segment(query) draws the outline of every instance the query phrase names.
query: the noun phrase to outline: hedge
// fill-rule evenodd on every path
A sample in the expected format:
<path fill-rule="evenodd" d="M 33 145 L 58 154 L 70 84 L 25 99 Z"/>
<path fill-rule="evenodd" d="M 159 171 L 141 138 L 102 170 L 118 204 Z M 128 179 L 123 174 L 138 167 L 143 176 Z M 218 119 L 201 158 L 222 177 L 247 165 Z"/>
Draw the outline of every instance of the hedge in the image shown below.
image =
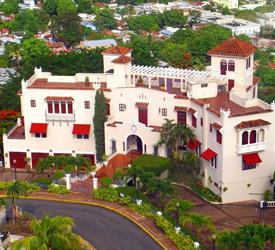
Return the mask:
<path fill-rule="evenodd" d="M 132 165 L 143 169 L 147 172 L 151 172 L 158 176 L 163 172 L 166 170 L 170 169 L 171 165 L 171 160 L 167 158 L 159 156 L 151 155 L 147 155 L 145 154 L 138 157 L 138 158 L 133 161 Z"/>

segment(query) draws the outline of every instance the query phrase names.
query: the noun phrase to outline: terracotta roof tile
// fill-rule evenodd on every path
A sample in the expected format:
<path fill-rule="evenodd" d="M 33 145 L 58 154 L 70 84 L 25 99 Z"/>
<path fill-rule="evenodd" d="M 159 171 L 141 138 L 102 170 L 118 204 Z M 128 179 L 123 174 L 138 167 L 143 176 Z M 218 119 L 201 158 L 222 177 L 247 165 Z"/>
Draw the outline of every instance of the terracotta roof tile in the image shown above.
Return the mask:
<path fill-rule="evenodd" d="M 249 91 L 251 88 L 260 83 L 261 78 L 257 76 L 254 76 L 253 79 L 252 85 L 249 85 L 246 89 L 246 91 Z"/>
<path fill-rule="evenodd" d="M 72 97 L 68 96 L 67 97 L 65 96 L 48 96 L 44 99 L 47 101 L 73 101 L 74 99 Z"/>
<path fill-rule="evenodd" d="M 187 93 L 183 93 L 181 94 L 177 94 L 173 97 L 176 99 L 188 99 L 187 95 L 185 94 Z"/>
<path fill-rule="evenodd" d="M 264 108 L 258 106 L 254 106 L 246 108 L 241 106 L 234 102 L 229 99 L 229 93 L 227 92 L 223 92 L 221 93 L 220 93 L 215 97 L 200 99 L 193 99 L 192 97 L 191 101 L 201 106 L 205 104 L 209 104 L 209 106 L 207 109 L 208 111 L 213 113 L 219 116 L 220 114 L 220 109 L 226 110 L 230 109 L 230 117 L 242 116 L 247 115 L 260 113 L 271 112 L 273 111 L 270 109 L 262 109 Z"/>
<path fill-rule="evenodd" d="M 87 82 L 75 82 L 71 83 L 61 82 L 48 82 L 48 80 L 43 78 L 39 79 L 37 79 L 29 86 L 26 88 L 41 89 L 65 89 L 84 90 L 94 90 L 92 81 L 91 83 L 90 81 L 88 85 Z"/>
<path fill-rule="evenodd" d="M 174 110 L 177 111 L 185 111 L 185 113 L 188 109 L 188 107 L 182 106 L 175 106 Z"/>
<path fill-rule="evenodd" d="M 105 54 L 112 54 L 123 55 L 128 53 L 132 51 L 132 49 L 126 47 L 114 46 L 108 49 L 103 52 Z"/>
<path fill-rule="evenodd" d="M 246 57 L 255 52 L 256 48 L 255 46 L 250 43 L 246 42 L 247 41 L 240 40 L 234 37 L 232 37 L 210 50 L 208 52 L 209 55 L 222 55 L 231 56 Z"/>
<path fill-rule="evenodd" d="M 192 113 L 190 114 L 195 114 L 197 111 L 196 110 L 192 108 L 188 108 L 187 112 Z"/>
<path fill-rule="evenodd" d="M 261 119 L 257 119 L 255 120 L 243 121 L 237 125 L 236 124 L 235 128 L 240 129 L 255 127 L 266 126 L 272 124 L 269 122 Z"/>
<path fill-rule="evenodd" d="M 126 55 L 122 55 L 112 61 L 113 63 L 124 64 L 125 64 L 131 61 L 131 57 L 125 56 Z"/>
<path fill-rule="evenodd" d="M 138 107 L 144 107 L 144 108 L 148 106 L 149 104 L 150 103 L 140 102 L 136 102 L 135 106 Z"/>
<path fill-rule="evenodd" d="M 219 130 L 223 127 L 221 125 L 215 122 L 215 123 L 212 124 L 212 126 L 217 130 Z"/>

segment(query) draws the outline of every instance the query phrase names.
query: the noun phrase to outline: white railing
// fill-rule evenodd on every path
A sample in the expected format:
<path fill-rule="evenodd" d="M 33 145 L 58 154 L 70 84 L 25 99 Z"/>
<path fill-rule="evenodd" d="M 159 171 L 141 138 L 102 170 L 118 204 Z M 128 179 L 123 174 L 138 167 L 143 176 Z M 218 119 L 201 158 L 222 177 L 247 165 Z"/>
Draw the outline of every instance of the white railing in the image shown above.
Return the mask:
<path fill-rule="evenodd" d="M 265 142 L 260 142 L 256 143 L 243 145 L 236 145 L 236 153 L 239 154 L 254 152 L 256 152 L 266 150 L 267 147 L 267 143 Z"/>
<path fill-rule="evenodd" d="M 275 208 L 275 201 L 260 201 L 260 207 L 263 208 L 264 207 L 264 203 L 266 203 L 266 208 Z"/>
<path fill-rule="evenodd" d="M 45 118 L 47 122 L 55 122 L 53 121 L 62 122 L 75 122 L 75 113 L 71 114 L 50 114 L 46 112 L 45 114 Z"/>
<path fill-rule="evenodd" d="M 15 131 L 18 126 L 16 123 L 7 133 L 7 137 L 8 137 Z"/>

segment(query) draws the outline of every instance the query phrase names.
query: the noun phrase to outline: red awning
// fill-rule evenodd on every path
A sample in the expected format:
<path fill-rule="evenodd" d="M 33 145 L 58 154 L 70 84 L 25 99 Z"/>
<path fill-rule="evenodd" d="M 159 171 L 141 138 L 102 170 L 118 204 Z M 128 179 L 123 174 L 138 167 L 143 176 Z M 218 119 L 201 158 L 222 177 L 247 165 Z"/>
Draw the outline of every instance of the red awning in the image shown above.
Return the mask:
<path fill-rule="evenodd" d="M 46 123 L 33 123 L 31 124 L 30 133 L 45 133 L 47 132 L 47 128 L 48 124 Z"/>
<path fill-rule="evenodd" d="M 74 124 L 74 125 L 73 129 L 72 134 L 87 135 L 89 135 L 90 131 L 90 125 L 88 124 Z"/>
<path fill-rule="evenodd" d="M 259 156 L 258 153 L 251 153 L 253 154 L 249 154 L 243 155 L 243 161 L 247 164 L 254 164 L 261 163 L 262 161 Z"/>
<path fill-rule="evenodd" d="M 190 140 L 187 145 L 191 150 L 193 150 L 197 148 L 201 143 L 201 142 L 196 139 L 192 139 L 194 140 Z"/>
<path fill-rule="evenodd" d="M 201 155 L 201 157 L 202 157 L 206 160 L 208 161 L 215 157 L 217 154 L 217 153 L 208 148 L 208 149 L 204 151 Z"/>

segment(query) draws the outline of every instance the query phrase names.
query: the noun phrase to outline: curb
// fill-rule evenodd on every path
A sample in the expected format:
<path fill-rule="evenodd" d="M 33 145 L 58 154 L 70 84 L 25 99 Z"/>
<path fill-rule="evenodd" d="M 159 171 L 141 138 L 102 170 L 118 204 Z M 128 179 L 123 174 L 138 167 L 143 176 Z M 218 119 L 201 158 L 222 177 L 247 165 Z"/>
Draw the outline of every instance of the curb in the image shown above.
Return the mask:
<path fill-rule="evenodd" d="M 164 249 L 167 249 L 154 235 L 141 224 L 126 214 L 117 209 L 111 207 L 107 205 L 100 204 L 95 202 L 89 202 L 73 200 L 61 200 L 53 198 L 49 198 L 37 197 L 25 196 L 27 197 L 20 197 L 18 198 L 33 200 L 44 200 L 58 202 L 71 203 L 75 204 L 88 205 L 101 207 L 112 211 L 117 213 L 123 216 L 131 221 L 139 227 L 147 234 L 159 245 Z M 0 198 L 7 198 L 7 196 L 5 195 L 0 195 Z"/>

